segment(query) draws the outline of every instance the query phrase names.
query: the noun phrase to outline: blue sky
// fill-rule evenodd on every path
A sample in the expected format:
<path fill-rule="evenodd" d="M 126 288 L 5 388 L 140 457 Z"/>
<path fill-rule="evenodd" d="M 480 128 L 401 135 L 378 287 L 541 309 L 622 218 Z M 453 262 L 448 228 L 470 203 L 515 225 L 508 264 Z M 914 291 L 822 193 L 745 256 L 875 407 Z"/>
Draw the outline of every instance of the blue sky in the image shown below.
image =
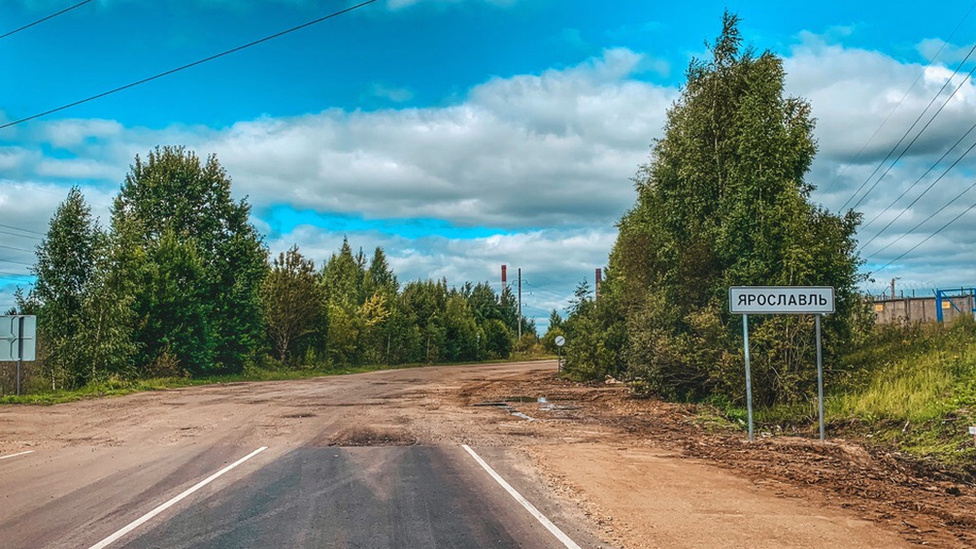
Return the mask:
<path fill-rule="evenodd" d="M 891 149 L 976 40 L 976 20 L 971 1 L 943 2 L 923 10 L 908 2 L 694 2 L 510 0 L 382 0 L 357 11 L 157 81 L 0 131 L 0 224 L 40 232 L 71 184 L 81 184 L 97 215 L 107 220 L 108 206 L 134 156 L 157 145 L 184 144 L 202 154 L 216 153 L 235 181 L 235 193 L 254 204 L 254 220 L 274 253 L 295 243 L 319 263 L 347 236 L 356 247 L 384 246 L 402 280 L 445 276 L 452 282 L 497 280 L 500 263 L 524 270 L 526 313 L 543 321 L 551 308 L 562 309 L 576 284 L 604 264 L 615 236 L 614 223 L 634 201 L 631 179 L 660 132 L 691 57 L 705 55 L 704 41 L 716 37 L 725 6 L 741 15 L 745 41 L 784 58 L 789 92 L 811 100 L 821 152 L 808 180 L 821 187 L 813 198 L 838 210 Z M 305 0 L 98 0 L 0 41 L 0 122 L 15 120 L 123 85 L 320 17 L 352 3 Z M 960 89 L 925 134 L 858 207 L 873 223 L 862 231 L 863 243 L 900 212 L 889 230 L 865 247 L 869 270 L 877 270 L 976 201 L 968 193 L 919 230 L 909 230 L 969 185 L 974 166 L 967 156 L 915 205 L 907 204 L 935 175 L 909 190 L 903 203 L 888 208 L 976 119 L 976 88 L 959 76 Z M 976 271 L 971 261 L 976 214 L 960 220 L 874 277 L 868 290 L 895 276 L 905 289 L 973 285 Z M 0 307 L 7 305 L 31 258 L 35 233 L 0 234 Z M 0 4 L 0 34 L 70 5 L 76 0 L 13 0 Z"/>

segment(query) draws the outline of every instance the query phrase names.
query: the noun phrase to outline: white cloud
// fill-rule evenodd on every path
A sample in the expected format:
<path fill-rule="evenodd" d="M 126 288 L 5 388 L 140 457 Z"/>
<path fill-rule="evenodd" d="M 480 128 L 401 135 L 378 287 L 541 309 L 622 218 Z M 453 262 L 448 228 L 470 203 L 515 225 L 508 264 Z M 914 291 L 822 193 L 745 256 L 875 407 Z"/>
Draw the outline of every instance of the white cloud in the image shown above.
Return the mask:
<path fill-rule="evenodd" d="M 389 262 L 402 283 L 417 279 L 446 278 L 450 285 L 459 285 L 466 281 L 492 283 L 497 290 L 500 284 L 500 264 L 509 265 L 509 282 L 514 284 L 517 269 L 521 267 L 523 276 L 523 305 L 527 315 L 543 321 L 553 308 L 562 312 L 576 284 L 585 277 L 592 285 L 595 268 L 605 266 L 606 256 L 616 237 L 616 231 L 611 226 L 585 229 L 548 229 L 470 239 L 456 239 L 432 236 L 413 239 L 371 231 L 331 232 L 306 224 L 279 238 L 267 242 L 275 255 L 297 243 L 305 255 L 315 260 L 317 267 L 339 248 L 345 236 L 355 249 L 362 248 L 369 257 L 376 246 L 382 246 L 387 253 Z"/>
<path fill-rule="evenodd" d="M 95 182 L 85 195 L 97 194 L 100 215 L 107 215 L 108 196 L 117 189 L 135 154 L 143 154 L 157 144 L 183 144 L 203 155 L 214 151 L 233 178 L 237 195 L 248 195 L 257 213 L 282 204 L 295 208 L 374 219 L 440 219 L 454 226 L 484 226 L 505 229 L 512 234 L 474 239 L 427 237 L 413 239 L 377 232 L 347 233 L 357 246 L 383 245 L 402 278 L 446 277 L 453 283 L 496 278 L 499 263 L 522 266 L 549 308 L 559 305 L 580 279 L 605 262 L 614 238 L 613 224 L 635 200 L 630 178 L 647 156 L 648 146 L 663 126 L 665 112 L 677 91 L 629 79 L 644 57 L 628 50 L 614 49 L 574 67 L 505 79 L 493 79 L 471 90 L 464 101 L 447 107 L 392 109 L 371 112 L 332 110 L 292 118 L 243 121 L 223 130 L 176 126 L 160 131 L 122 127 L 113 121 L 67 120 L 32 124 L 23 147 L 3 150 L 22 173 L 21 180 L 49 182 L 35 205 L 0 201 L 0 216 L 40 230 L 66 192 L 64 184 L 75 179 Z M 343 235 L 304 226 L 268 243 L 277 252 L 297 242 L 306 254 L 321 260 L 338 248 Z M 58 150 L 57 158 L 40 154 L 45 147 Z M 266 221 L 257 219 L 257 225 L 270 229 Z"/>
<path fill-rule="evenodd" d="M 182 143 L 204 155 L 214 151 L 233 177 L 238 194 L 247 195 L 258 208 L 284 202 L 296 208 L 380 218 L 438 218 L 460 226 L 487 226 L 511 229 L 556 226 L 611 225 L 635 200 L 630 177 L 647 157 L 648 147 L 663 125 L 665 112 L 677 91 L 628 79 L 643 57 L 629 50 L 615 49 L 573 68 L 491 81 L 472 89 L 465 102 L 447 107 L 374 111 L 370 112 L 333 110 L 286 119 L 265 118 L 241 122 L 223 131 L 191 127 L 174 127 L 156 132 L 143 129 L 118 129 L 115 124 L 73 120 L 56 122 L 38 132 L 40 142 L 54 143 L 77 158 L 34 161 L 32 176 L 91 179 L 101 177 L 117 186 L 134 155 L 159 144 Z M 113 139 L 99 139 L 110 132 Z"/>
<path fill-rule="evenodd" d="M 393 87 L 378 83 L 374 83 L 369 90 L 369 95 L 391 101 L 395 103 L 402 103 L 413 99 L 414 93 L 407 88 Z"/>
<path fill-rule="evenodd" d="M 158 144 L 184 144 L 204 155 L 214 151 L 234 179 L 237 195 L 249 195 L 257 213 L 277 205 L 373 219 L 439 218 L 455 226 L 484 226 L 504 229 L 511 234 L 477 239 L 407 238 L 377 231 L 347 233 L 355 246 L 383 245 L 403 279 L 446 276 L 452 281 L 496 279 L 499 263 L 523 267 L 529 282 L 536 276 L 539 302 L 560 303 L 584 275 L 592 281 L 592 268 L 604 264 L 614 237 L 613 225 L 635 199 L 630 179 L 660 133 L 677 90 L 636 80 L 651 58 L 626 49 L 611 49 L 574 67 L 490 80 L 470 90 L 462 100 L 449 106 L 361 111 L 331 110 L 289 118 L 242 121 L 225 130 L 178 126 L 159 131 L 122 127 L 110 121 L 37 122 L 16 134 L 17 145 L 0 149 L 0 197 L 9 184 L 59 191 L 56 197 L 37 192 L 26 203 L 0 202 L 0 217 L 33 227 L 43 226 L 67 190 L 55 182 L 74 177 L 93 181 L 91 190 L 106 206 L 133 157 Z M 808 179 L 821 187 L 814 198 L 838 209 L 868 177 L 951 75 L 944 67 L 904 63 L 878 52 L 844 47 L 835 40 L 806 35 L 785 60 L 788 92 L 811 100 L 821 150 Z M 976 119 L 976 88 L 957 75 L 960 93 L 861 205 L 867 221 L 882 214 L 861 236 L 865 242 L 942 170 L 927 175 L 890 213 L 883 209 L 914 182 Z M 972 234 L 976 233 L 976 215 L 972 212 L 897 264 L 877 276 L 902 276 L 904 283 L 972 284 Z M 976 178 L 976 165 L 968 157 L 865 251 L 869 253 L 905 233 Z M 297 242 L 306 254 L 321 260 L 337 248 L 343 235 L 303 226 L 268 243 L 277 251 Z M 870 261 L 876 269 L 919 241 L 911 234 Z M 968 196 L 918 232 L 926 235 L 976 200 Z M 43 157 L 43 149 L 57 148 L 58 158 Z"/>
<path fill-rule="evenodd" d="M 945 64 L 955 64 L 966 60 L 976 45 L 971 44 L 962 46 L 956 46 L 938 38 L 931 38 L 920 41 L 916 46 L 916 50 L 926 59 L 931 62 L 936 61 Z"/>
<path fill-rule="evenodd" d="M 938 94 L 953 73 L 944 66 L 904 63 L 878 52 L 832 45 L 807 37 L 785 62 L 789 92 L 810 99 L 818 123 L 816 131 L 821 149 L 808 179 L 822 187 L 814 196 L 832 209 L 858 204 L 866 225 L 858 235 L 864 247 L 862 253 L 868 260 L 865 271 L 875 271 L 874 278 L 901 277 L 900 285 L 907 287 L 971 284 L 976 270 L 957 253 L 975 251 L 972 236 L 976 230 L 976 212 L 969 212 L 943 232 L 935 236 L 883 271 L 876 270 L 897 258 L 972 204 L 976 196 L 968 195 L 913 232 L 914 227 L 971 184 L 976 173 L 976 161 L 962 154 L 976 139 L 976 133 L 970 135 L 937 166 L 936 161 L 971 128 L 976 117 L 976 87 L 963 75 L 958 75 Z M 901 212 L 901 216 L 873 242 L 867 243 Z M 924 195 L 920 194 L 945 172 L 945 176 Z M 932 115 L 945 103 L 943 110 L 933 121 Z M 951 163 L 961 158 L 957 166 L 946 173 Z M 880 248 L 897 240 L 895 244 L 879 252 Z M 918 116 L 931 103 L 927 115 Z M 960 91 L 948 99 L 957 85 Z M 904 192 L 904 198 L 891 205 Z M 924 126 L 925 132 L 915 139 Z M 917 198 L 917 204 L 907 208 Z"/>

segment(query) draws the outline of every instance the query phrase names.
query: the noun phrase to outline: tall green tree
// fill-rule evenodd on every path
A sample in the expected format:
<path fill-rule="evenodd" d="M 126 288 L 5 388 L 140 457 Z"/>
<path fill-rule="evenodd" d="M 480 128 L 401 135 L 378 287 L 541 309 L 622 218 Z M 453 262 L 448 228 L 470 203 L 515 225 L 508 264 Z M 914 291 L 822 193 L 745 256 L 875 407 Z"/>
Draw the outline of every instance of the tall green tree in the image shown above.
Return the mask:
<path fill-rule="evenodd" d="M 279 255 L 274 261 L 271 269 L 263 284 L 261 292 L 262 307 L 269 337 L 272 342 L 276 357 L 283 362 L 294 357 L 297 348 L 302 339 L 325 333 L 327 319 L 325 312 L 326 303 L 323 289 L 313 261 L 304 257 L 296 245 Z"/>
<path fill-rule="evenodd" d="M 725 13 L 721 35 L 709 46 L 711 59 L 692 61 L 681 96 L 669 111 L 663 138 L 656 142 L 650 162 L 637 175 L 638 203 L 619 221 L 619 236 L 610 257 L 611 277 L 603 287 L 620 309 L 628 327 L 624 355 L 633 374 L 649 378 L 663 392 L 675 395 L 700 395 L 716 390 L 741 396 L 741 324 L 727 312 L 727 290 L 730 285 L 828 285 L 837 288 L 838 310 L 827 322 L 828 339 L 841 340 L 850 328 L 851 312 L 856 305 L 857 261 L 853 238 L 860 216 L 853 212 L 840 217 L 810 203 L 813 186 L 804 180 L 816 150 L 810 104 L 804 100 L 784 95 L 784 72 L 781 60 L 769 52 L 758 54 L 743 45 L 736 15 Z M 800 317 L 756 320 L 758 360 L 753 363 L 756 386 L 768 388 L 759 397 L 766 402 L 795 399 L 809 388 L 809 376 L 783 375 L 807 367 L 811 348 L 765 334 L 794 332 Z"/>
<path fill-rule="evenodd" d="M 136 318 L 133 308 L 134 302 L 132 287 L 134 281 L 120 277 L 123 271 L 117 267 L 125 258 L 123 250 L 114 235 L 107 235 L 97 261 L 94 275 L 82 301 L 81 315 L 84 320 L 81 330 L 76 334 L 74 343 L 78 369 L 87 369 L 89 381 L 102 377 L 132 378 L 138 374 L 133 361 L 139 348 L 133 337 Z"/>
<path fill-rule="evenodd" d="M 112 225 L 115 232 L 128 231 L 120 237 L 127 242 L 135 258 L 140 247 L 145 250 L 144 260 L 186 258 L 184 249 L 178 254 L 160 254 L 156 252 L 165 235 L 170 235 L 182 246 L 194 246 L 193 261 L 199 261 L 202 276 L 193 279 L 198 286 L 184 290 L 198 299 L 205 314 L 205 339 L 211 363 L 198 365 L 207 373 L 240 372 L 251 351 L 258 347 L 264 335 L 259 304 L 259 290 L 267 269 L 267 253 L 261 238 L 249 221 L 250 207 L 245 200 L 235 201 L 231 196 L 231 179 L 213 155 L 202 161 L 196 154 L 181 147 L 159 147 L 150 152 L 145 160 L 137 156 L 114 203 Z M 135 306 L 142 316 L 140 326 L 166 326 L 165 319 L 157 318 L 160 312 L 148 306 L 153 297 L 144 286 L 136 290 Z M 141 328 L 136 337 L 143 346 L 142 360 L 154 362 L 159 346 L 151 334 Z M 168 267 L 147 265 L 144 274 L 167 272 Z M 135 268 L 137 261 L 126 263 Z"/>
<path fill-rule="evenodd" d="M 207 272 L 197 246 L 192 238 L 177 236 L 173 231 L 165 231 L 151 251 L 145 278 L 138 294 L 141 299 L 135 306 L 143 321 L 139 329 L 149 375 L 162 375 L 186 372 L 198 376 L 213 372 L 215 339 L 210 325 L 212 302 L 207 294 Z"/>
<path fill-rule="evenodd" d="M 406 315 L 409 323 L 415 326 L 420 337 L 420 359 L 425 362 L 434 363 L 442 360 L 446 352 L 445 347 L 447 332 L 445 324 L 446 308 L 448 293 L 446 280 L 428 280 L 424 281 L 414 281 L 406 284 L 400 296 L 399 305 Z"/>
<path fill-rule="evenodd" d="M 322 279 L 328 300 L 330 304 L 339 306 L 351 313 L 364 301 L 363 285 L 366 275 L 361 252 L 358 256 L 354 255 L 348 240 L 344 238 L 340 250 L 336 253 L 332 254 L 324 266 L 322 272 Z"/>
<path fill-rule="evenodd" d="M 79 360 L 77 345 L 79 334 L 85 327 L 84 304 L 95 280 L 99 259 L 105 249 L 105 236 L 98 227 L 79 187 L 73 187 L 64 201 L 60 204 L 50 222 L 47 233 L 36 250 L 37 261 L 30 271 L 37 277 L 32 293 L 37 306 L 38 326 L 46 347 L 45 372 L 55 385 L 75 386 L 91 379 L 90 369 Z"/>
<path fill-rule="evenodd" d="M 399 288 L 399 284 L 396 276 L 389 264 L 385 254 L 381 247 L 376 247 L 374 253 L 364 277 L 363 290 L 364 296 L 368 297 L 378 293 L 383 294 L 388 302 L 392 301 L 398 293 Z"/>

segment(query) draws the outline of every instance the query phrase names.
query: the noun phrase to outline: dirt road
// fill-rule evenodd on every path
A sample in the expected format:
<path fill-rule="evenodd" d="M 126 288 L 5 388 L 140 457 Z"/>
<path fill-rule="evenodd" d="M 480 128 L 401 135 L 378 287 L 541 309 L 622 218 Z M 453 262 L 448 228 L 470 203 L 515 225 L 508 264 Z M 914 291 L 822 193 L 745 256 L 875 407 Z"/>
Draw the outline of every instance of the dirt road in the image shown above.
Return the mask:
<path fill-rule="evenodd" d="M 744 444 L 733 434 L 708 435 L 669 404 L 627 400 L 620 387 L 587 387 L 555 379 L 552 362 L 421 368 L 298 381 L 230 384 L 155 392 L 46 407 L 9 406 L 0 408 L 0 545 L 5 547 L 552 547 L 819 547 L 899 548 L 923 541 L 935 546 L 964 547 L 973 540 L 965 523 L 951 523 L 952 514 L 976 502 L 969 487 L 942 486 L 959 508 L 937 507 L 941 514 L 901 508 L 854 493 L 832 499 L 830 488 L 783 471 L 784 454 L 827 468 L 841 460 L 870 470 L 873 457 L 836 445 L 772 443 Z M 524 499 L 538 516 L 518 502 L 512 491 Z M 888 491 L 877 495 L 902 498 L 905 493 Z M 486 467 L 511 488 L 508 492 Z M 202 487 L 197 484 L 224 470 Z"/>

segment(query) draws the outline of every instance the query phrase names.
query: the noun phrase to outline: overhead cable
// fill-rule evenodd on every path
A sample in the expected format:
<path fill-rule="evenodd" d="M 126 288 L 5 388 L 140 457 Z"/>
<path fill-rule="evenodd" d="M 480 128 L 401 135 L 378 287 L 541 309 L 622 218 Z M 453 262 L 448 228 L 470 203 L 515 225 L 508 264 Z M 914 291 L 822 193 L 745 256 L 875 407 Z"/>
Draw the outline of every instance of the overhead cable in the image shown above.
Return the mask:
<path fill-rule="evenodd" d="M 849 165 L 857 162 L 866 148 L 878 134 L 924 76 L 927 68 L 931 67 L 940 56 L 943 50 L 971 13 L 976 6 L 976 1 L 974 1 L 945 41 L 942 44 L 927 66 L 920 72 L 914 81 L 905 93 L 897 103 L 889 112 L 885 118 L 868 139 L 860 148 L 850 163 L 845 164 L 841 170 L 821 192 L 826 194 L 834 186 L 846 170 Z"/>
<path fill-rule="evenodd" d="M 921 221 L 908 231 L 904 233 L 888 244 L 872 253 L 869 257 L 874 257 L 898 242 L 905 237 L 911 234 L 920 227 L 943 211 L 976 186 L 976 182 L 973 183 L 936 211 Z"/>
<path fill-rule="evenodd" d="M 908 211 L 954 168 L 961 161 L 976 147 L 976 141 L 949 166 L 900 212 L 892 219 L 870 239 L 859 247 L 860 252 L 889 228 Z M 893 201 L 866 224 L 860 228 L 862 230 L 876 220 L 882 215 L 889 210 L 927 175 L 966 137 L 976 129 L 975 123 L 945 154 Z"/>
<path fill-rule="evenodd" d="M 970 211 L 976 208 L 976 203 L 973 203 L 972 205 L 952 219 L 918 243 L 875 271 L 876 272 L 883 270 L 890 266 L 913 251 L 951 225 Z"/>
<path fill-rule="evenodd" d="M 0 39 L 5 38 L 36 25 L 80 7 L 93 1 L 94 0 L 85 0 L 52 14 L 8 32 L 4 34 L 0 35 Z"/>
<path fill-rule="evenodd" d="M 45 111 L 26 117 L 9 122 L 0 125 L 0 130 L 71 108 L 151 81 L 159 79 L 196 66 L 240 51 L 297 31 L 356 10 L 379 0 L 368 0 L 358 4 L 277 33 L 247 43 L 193 62 L 104 92 Z"/>
<path fill-rule="evenodd" d="M 976 43 L 967 54 L 926 107 L 921 112 L 909 128 L 868 177 L 839 209 L 843 210 L 857 196 L 864 187 L 885 164 L 911 133 L 914 128 L 946 88 L 953 80 L 961 68 L 976 51 Z M 863 201 L 873 190 L 883 178 L 914 144 L 942 111 L 948 103 L 976 71 L 976 65 L 967 76 L 954 90 L 904 149 L 900 152 L 895 160 L 859 200 L 854 204 L 853 209 L 860 205 Z"/>
<path fill-rule="evenodd" d="M 10 225 L 0 224 L 0 227 L 24 232 L 41 236 L 45 234 L 40 232 L 13 226 Z"/>
<path fill-rule="evenodd" d="M 35 266 L 33 264 L 21 262 L 19 261 L 2 258 L 0 258 L 0 263 L 8 263 L 21 265 L 31 267 Z"/>
<path fill-rule="evenodd" d="M 36 253 L 34 252 L 36 251 L 23 248 L 13 247 L 12 246 L 0 245 L 0 248 L 5 249 L 29 253 Z"/>
<path fill-rule="evenodd" d="M 42 238 L 38 236 L 28 235 L 24 235 L 0 229 L 0 234 L 2 234 L 16 237 L 37 240 L 42 240 Z"/>

